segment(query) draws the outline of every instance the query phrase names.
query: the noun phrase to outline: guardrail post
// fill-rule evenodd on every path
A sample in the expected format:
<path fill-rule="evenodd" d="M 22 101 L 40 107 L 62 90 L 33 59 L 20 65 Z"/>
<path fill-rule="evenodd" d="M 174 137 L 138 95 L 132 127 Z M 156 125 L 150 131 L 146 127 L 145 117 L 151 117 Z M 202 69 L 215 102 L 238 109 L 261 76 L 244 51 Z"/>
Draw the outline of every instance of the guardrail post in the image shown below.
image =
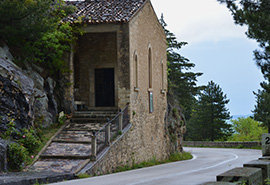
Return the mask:
<path fill-rule="evenodd" d="M 110 146 L 110 127 L 111 123 L 110 123 L 108 118 L 107 117 L 108 123 L 105 127 L 105 144 L 108 146 Z"/>
<path fill-rule="evenodd" d="M 119 118 L 118 127 L 119 130 L 122 134 L 123 126 L 123 113 L 121 109 L 120 110 Z"/>
<path fill-rule="evenodd" d="M 97 148 L 97 140 L 94 130 L 91 137 L 92 138 L 91 143 L 91 160 L 96 160 Z"/>

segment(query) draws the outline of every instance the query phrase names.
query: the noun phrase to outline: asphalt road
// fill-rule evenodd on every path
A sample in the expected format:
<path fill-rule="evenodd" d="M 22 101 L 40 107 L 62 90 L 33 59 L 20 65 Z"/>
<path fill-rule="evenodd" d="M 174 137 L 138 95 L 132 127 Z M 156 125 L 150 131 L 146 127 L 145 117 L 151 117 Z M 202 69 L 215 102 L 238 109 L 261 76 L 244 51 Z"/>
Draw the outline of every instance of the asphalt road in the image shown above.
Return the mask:
<path fill-rule="evenodd" d="M 191 152 L 193 156 L 194 156 L 192 160 L 183 161 L 171 163 L 135 170 L 119 173 L 83 179 L 63 182 L 53 184 L 62 185 L 198 185 L 207 182 L 216 180 L 216 176 L 230 169 L 237 167 L 242 167 L 244 163 L 257 159 L 262 156 L 261 150 L 241 149 L 227 149 L 205 148 L 191 148 L 185 147 L 184 150 Z"/>

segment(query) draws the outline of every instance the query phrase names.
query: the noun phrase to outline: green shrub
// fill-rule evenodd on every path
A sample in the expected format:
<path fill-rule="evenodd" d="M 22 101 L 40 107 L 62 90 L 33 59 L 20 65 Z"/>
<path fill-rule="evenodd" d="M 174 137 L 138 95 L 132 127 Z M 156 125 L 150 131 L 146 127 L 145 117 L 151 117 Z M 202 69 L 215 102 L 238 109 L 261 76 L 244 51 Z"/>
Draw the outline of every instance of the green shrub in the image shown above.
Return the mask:
<path fill-rule="evenodd" d="M 178 153 L 180 152 L 176 152 L 172 154 L 171 154 L 168 160 L 170 162 L 172 162 L 184 160 L 192 159 L 192 155 L 188 152 Z"/>
<path fill-rule="evenodd" d="M 26 148 L 23 146 L 17 143 L 11 143 L 8 145 L 8 149 L 7 154 L 9 168 L 12 170 L 21 170 L 23 166 L 24 160 L 25 162 L 28 158 L 29 160 L 29 154 Z"/>
<path fill-rule="evenodd" d="M 35 130 L 31 128 L 29 130 L 25 129 L 22 130 L 21 139 L 19 139 L 19 143 L 23 144 L 23 146 L 27 149 L 30 154 L 32 154 L 40 147 L 41 143 L 41 142 L 37 135 L 36 134 Z"/>
<path fill-rule="evenodd" d="M 15 126 L 14 119 L 9 118 L 9 123 L 7 125 L 7 129 L 1 136 L 2 138 L 8 140 L 8 139 L 12 139 L 12 137 L 18 135 L 19 132 L 16 130 Z"/>

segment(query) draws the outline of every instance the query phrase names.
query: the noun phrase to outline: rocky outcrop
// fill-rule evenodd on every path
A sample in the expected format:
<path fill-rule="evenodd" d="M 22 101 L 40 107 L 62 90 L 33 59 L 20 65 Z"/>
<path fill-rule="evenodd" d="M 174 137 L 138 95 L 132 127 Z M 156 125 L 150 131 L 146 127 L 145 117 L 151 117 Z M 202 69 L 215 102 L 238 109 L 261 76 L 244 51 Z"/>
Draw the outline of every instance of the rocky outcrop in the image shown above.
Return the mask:
<path fill-rule="evenodd" d="M 0 139 L 0 171 L 7 171 L 7 144 L 4 140 Z"/>
<path fill-rule="evenodd" d="M 54 97 L 54 92 L 55 82 L 49 77 L 43 78 L 40 74 L 42 73 L 43 69 L 32 64 L 26 64 L 24 70 L 15 65 L 11 60 L 13 59 L 6 46 L 0 49 L 0 116 L 0 132 L 4 132 L 7 128 L 7 124 L 13 119 L 17 130 L 28 127 L 37 122 L 44 127 L 46 127 L 55 122 L 55 118 L 57 114 L 57 104 Z"/>
<path fill-rule="evenodd" d="M 186 125 L 185 118 L 183 114 L 179 105 L 179 103 L 172 93 L 168 93 L 167 100 L 168 104 L 167 106 L 167 110 L 165 119 L 167 136 L 169 138 L 170 144 L 171 152 L 176 152 L 174 151 L 181 152 L 183 151 L 182 147 L 183 145 L 183 141 L 184 135 L 186 132 Z"/>

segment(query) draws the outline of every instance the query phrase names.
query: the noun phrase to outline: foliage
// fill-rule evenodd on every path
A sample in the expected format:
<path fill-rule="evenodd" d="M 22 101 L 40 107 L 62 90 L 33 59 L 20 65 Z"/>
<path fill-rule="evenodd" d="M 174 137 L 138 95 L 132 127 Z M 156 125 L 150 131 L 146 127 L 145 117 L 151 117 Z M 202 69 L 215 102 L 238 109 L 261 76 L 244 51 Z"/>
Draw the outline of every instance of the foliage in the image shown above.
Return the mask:
<path fill-rule="evenodd" d="M 59 125 L 63 125 L 67 119 L 67 118 L 63 111 L 59 113 L 58 120 Z"/>
<path fill-rule="evenodd" d="M 234 134 L 227 140 L 230 141 L 260 141 L 262 133 L 267 133 L 267 129 L 264 127 L 263 127 L 261 123 L 256 121 L 249 117 L 247 118 L 240 118 L 233 120 L 231 120 L 232 127 L 234 131 Z"/>
<path fill-rule="evenodd" d="M 8 157 L 8 163 L 11 170 L 21 170 L 23 166 L 23 164 L 29 157 L 29 155 L 27 150 L 24 146 L 17 143 L 10 143 L 8 147 L 7 155 Z"/>
<path fill-rule="evenodd" d="M 212 81 L 210 81 L 202 93 L 198 96 L 198 100 L 193 111 L 192 116 L 187 125 L 187 140 L 194 140 L 203 141 L 212 140 L 210 141 L 219 140 L 225 140 L 229 136 L 230 136 L 232 131 L 230 127 L 232 127 L 225 121 L 230 119 L 230 113 L 226 107 L 229 102 L 227 98 L 226 94 L 223 93 L 221 88 L 216 84 Z"/>
<path fill-rule="evenodd" d="M 144 161 L 138 164 L 135 164 L 135 163 L 131 166 L 128 165 L 120 166 L 117 167 L 114 172 L 118 172 L 127 171 L 129 170 L 142 168 L 156 165 L 168 163 L 173 162 L 179 161 L 192 159 L 193 156 L 188 152 L 184 152 L 180 153 L 179 152 L 175 152 L 170 155 L 168 159 L 160 161 L 159 161 L 154 157 L 149 161 Z"/>
<path fill-rule="evenodd" d="M 15 126 L 14 119 L 8 118 L 10 119 L 8 124 L 7 125 L 7 130 L 2 134 L 1 135 L 2 138 L 8 140 L 13 138 L 13 137 L 18 135 L 18 132 L 15 128 Z"/>
<path fill-rule="evenodd" d="M 75 26 L 68 23 L 61 22 L 62 18 L 66 16 L 74 10 L 74 8 L 66 6 L 63 0 L 2 0 L 0 3 L 0 39 L 6 42 L 11 47 L 12 51 L 15 50 L 13 54 L 17 54 L 21 61 L 35 62 L 47 68 L 51 73 L 55 73 L 59 71 L 66 71 L 65 64 L 63 60 L 63 56 L 65 52 L 70 50 L 70 44 L 76 39 L 75 34 L 77 33 L 81 33 Z"/>
<path fill-rule="evenodd" d="M 38 138 L 37 134 L 36 136 L 36 131 L 32 128 L 28 129 L 23 129 L 21 135 L 21 139 L 18 140 L 19 143 L 23 144 L 23 146 L 27 149 L 30 154 L 34 154 L 35 151 L 40 147 L 41 143 L 40 138 Z"/>
<path fill-rule="evenodd" d="M 268 127 L 268 131 L 270 134 L 270 106 L 269 108 L 270 100 L 270 87 L 269 83 L 264 82 L 260 84 L 263 88 L 263 90 L 258 90 L 258 93 L 254 93 L 256 97 L 256 103 L 255 108 L 253 111 L 255 120 L 263 122 L 263 125 Z"/>
<path fill-rule="evenodd" d="M 60 125 L 58 124 L 53 124 L 51 127 L 42 129 L 42 132 L 38 133 L 41 135 L 38 135 L 37 131 L 40 128 L 32 127 L 28 129 L 25 128 L 21 130 L 16 130 L 15 127 L 14 119 L 10 119 L 10 121 L 8 125 L 7 126 L 7 130 L 1 136 L 4 140 L 9 140 L 10 142 L 7 155 L 8 160 L 11 170 L 21 170 L 23 166 L 23 165 L 27 165 L 30 164 L 34 157 L 38 152 L 40 150 L 44 147 L 47 142 L 55 133 L 59 129 Z"/>
<path fill-rule="evenodd" d="M 82 179 L 92 177 L 92 176 L 86 173 L 82 173 L 84 174 L 79 174 L 75 175 L 78 177 L 76 178 Z"/>
<path fill-rule="evenodd" d="M 248 38 L 255 39 L 259 44 L 260 49 L 255 50 L 254 53 L 255 59 L 258 67 L 260 67 L 261 71 L 265 78 L 266 82 L 260 83 L 263 90 L 259 90 L 258 93 L 254 93 L 257 99 L 257 104 L 254 111 L 254 120 L 261 121 L 268 126 L 268 132 L 270 132 L 270 120 L 269 109 L 267 105 L 270 103 L 270 93 L 269 89 L 270 75 L 270 17 L 270 0 L 242 0 L 238 1 L 234 0 L 217 0 L 222 3 L 226 3 L 232 14 L 236 24 L 248 26 L 248 30 L 246 34 Z"/>
<path fill-rule="evenodd" d="M 169 91 L 177 96 L 179 100 L 185 116 L 189 120 L 191 107 L 191 103 L 194 99 L 194 97 L 199 91 L 200 87 L 196 87 L 197 78 L 203 74 L 201 73 L 195 73 L 190 71 L 196 64 L 192 63 L 186 58 L 177 52 L 181 49 L 181 48 L 187 44 L 187 42 L 178 42 L 175 35 L 166 29 L 167 24 L 166 24 L 162 14 L 160 22 L 164 29 L 166 35 L 168 47 L 167 49 L 168 71 L 168 77 Z"/>

